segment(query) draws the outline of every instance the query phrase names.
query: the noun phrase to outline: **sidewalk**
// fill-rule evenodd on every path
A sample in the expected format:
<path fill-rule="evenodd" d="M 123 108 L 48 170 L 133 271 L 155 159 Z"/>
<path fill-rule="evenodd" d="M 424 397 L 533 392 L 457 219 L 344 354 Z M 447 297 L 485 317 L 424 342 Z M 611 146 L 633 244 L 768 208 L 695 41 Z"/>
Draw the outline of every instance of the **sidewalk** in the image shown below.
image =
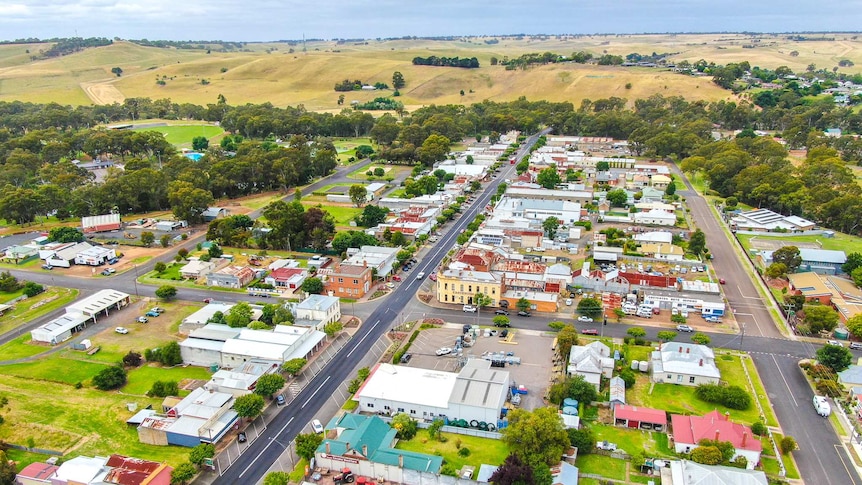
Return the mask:
<path fill-rule="evenodd" d="M 856 439 L 853 438 L 855 431 L 849 419 L 836 402 L 836 409 L 833 410 L 842 429 L 843 433 L 837 430 L 839 439 L 842 445 L 846 450 L 850 458 L 851 463 L 844 465 L 855 468 L 856 472 L 862 476 L 862 468 L 853 457 L 862 457 L 862 446 L 859 442 L 862 437 L 857 436 Z"/>

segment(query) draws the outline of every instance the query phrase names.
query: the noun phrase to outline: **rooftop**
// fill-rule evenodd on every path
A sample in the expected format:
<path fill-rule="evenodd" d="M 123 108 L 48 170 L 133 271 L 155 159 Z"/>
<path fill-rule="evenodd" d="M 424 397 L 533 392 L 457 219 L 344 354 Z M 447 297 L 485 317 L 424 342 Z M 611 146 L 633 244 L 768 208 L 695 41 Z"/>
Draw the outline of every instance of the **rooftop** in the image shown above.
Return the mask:
<path fill-rule="evenodd" d="M 490 408 L 498 408 L 501 401 L 506 402 L 504 397 L 508 390 L 510 379 L 510 372 L 490 367 L 491 362 L 483 359 L 470 359 L 458 375 L 449 398 L 449 402 L 477 407 Z"/>
<path fill-rule="evenodd" d="M 614 414 L 617 419 L 622 419 L 635 420 L 650 423 L 657 423 L 666 424 L 667 420 L 667 415 L 666 411 L 657 409 L 640 407 L 622 404 L 618 404 L 614 409 Z"/>
<path fill-rule="evenodd" d="M 387 399 L 409 403 L 422 404 L 431 407 L 444 408 L 448 407 L 449 398 L 455 386 L 458 375 L 454 373 L 413 367 L 399 366 L 380 362 L 374 369 L 362 387 L 356 394 L 356 398 Z"/>
<path fill-rule="evenodd" d="M 692 375 L 720 378 L 720 372 L 714 362 L 714 353 L 708 346 L 677 342 L 667 342 L 662 344 L 659 351 L 654 351 L 652 356 L 654 373 L 668 373 Z"/>
<path fill-rule="evenodd" d="M 701 416 L 694 416 L 672 415 L 671 419 L 675 441 L 679 443 L 696 444 L 703 439 L 726 441 L 731 442 L 736 449 L 740 449 L 758 452 L 762 451 L 762 444 L 759 438 L 753 434 L 748 426 L 730 421 L 729 417 L 716 410 Z"/>

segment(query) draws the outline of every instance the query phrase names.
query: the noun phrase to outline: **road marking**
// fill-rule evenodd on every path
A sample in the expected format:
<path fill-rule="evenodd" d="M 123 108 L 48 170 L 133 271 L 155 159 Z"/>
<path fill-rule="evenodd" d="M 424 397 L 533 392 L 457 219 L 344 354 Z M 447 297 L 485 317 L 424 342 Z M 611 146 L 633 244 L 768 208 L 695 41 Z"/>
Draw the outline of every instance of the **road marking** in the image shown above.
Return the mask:
<path fill-rule="evenodd" d="M 252 461 L 239 475 L 240 478 L 245 474 L 266 451 L 273 443 L 274 439 L 270 438 L 264 448 Z M 289 421 L 283 426 L 276 436 L 282 433 L 287 426 L 293 421 L 294 417 L 291 417 Z"/>
<path fill-rule="evenodd" d="M 332 376 L 327 376 L 323 383 L 319 386 L 305 402 L 301 407 L 301 409 L 304 409 L 314 397 L 322 388 L 331 377 Z"/>
<path fill-rule="evenodd" d="M 794 405 L 798 407 L 799 405 L 795 398 L 794 394 L 789 385 L 784 375 L 778 362 L 774 355 L 771 356 L 781 377 L 784 382 L 786 387 L 788 390 L 790 396 L 794 403 Z"/>
<path fill-rule="evenodd" d="M 350 357 L 356 350 L 363 341 L 367 338 L 380 322 L 378 319 L 375 323 L 369 330 L 356 344 L 352 350 L 348 353 L 346 357 Z"/>
<path fill-rule="evenodd" d="M 851 472 L 843 458 L 841 453 L 841 449 L 838 449 L 840 445 L 832 445 L 835 447 L 837 456 L 841 461 L 844 468 L 851 480 L 854 485 L 858 482 L 855 480 L 856 475 Z M 843 448 L 843 446 L 840 447 Z"/>

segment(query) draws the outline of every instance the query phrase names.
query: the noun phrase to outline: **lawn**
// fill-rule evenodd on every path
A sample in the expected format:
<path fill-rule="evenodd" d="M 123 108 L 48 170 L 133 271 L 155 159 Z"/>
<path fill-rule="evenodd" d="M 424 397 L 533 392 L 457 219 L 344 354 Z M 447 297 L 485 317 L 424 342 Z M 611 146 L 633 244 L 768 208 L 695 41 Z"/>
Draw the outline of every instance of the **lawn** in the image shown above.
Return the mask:
<path fill-rule="evenodd" d="M 788 455 L 781 455 L 780 457 L 784 465 L 786 472 L 786 478 L 793 479 L 799 479 L 800 477 L 799 473 L 796 467 L 795 461 L 793 460 L 792 456 Z M 778 444 L 784 436 L 778 433 L 773 433 L 773 438 Z"/>
<path fill-rule="evenodd" d="M 466 465 L 475 466 L 477 470 L 481 464 L 489 464 L 496 465 L 501 464 L 509 453 L 507 445 L 499 440 L 448 433 L 442 433 L 448 441 L 442 442 L 430 438 L 427 430 L 419 430 L 416 436 L 408 441 L 399 440 L 395 448 L 418 452 L 443 456 L 444 462 L 450 464 L 457 470 Z M 460 440 L 461 448 L 468 448 L 471 453 L 466 457 L 459 457 L 456 445 Z"/>
<path fill-rule="evenodd" d="M 590 427 L 595 434 L 597 441 L 607 441 L 616 444 L 618 448 L 623 450 L 632 456 L 640 450 L 644 451 L 650 456 L 660 456 L 672 457 L 676 455 L 672 454 L 662 453 L 657 438 L 660 435 L 665 437 L 665 449 L 666 447 L 666 435 L 662 433 L 643 431 L 607 425 L 595 424 Z"/>
<path fill-rule="evenodd" d="M 749 253 L 752 247 L 751 243 L 751 239 L 756 237 L 759 240 L 780 240 L 789 243 L 797 242 L 818 244 L 822 249 L 833 250 L 840 250 L 848 253 L 857 252 L 862 253 L 862 238 L 841 233 L 835 232 L 834 237 L 828 238 L 823 235 L 804 235 L 780 234 L 766 235 L 760 234 L 754 235 L 737 233 L 737 237 Z"/>
<path fill-rule="evenodd" d="M 164 271 L 160 273 L 153 273 L 155 278 L 163 279 L 168 280 L 178 280 L 182 278 L 181 275 L 180 270 L 185 264 L 175 262 L 168 265 Z"/>
<path fill-rule="evenodd" d="M 321 208 L 330 214 L 335 219 L 336 226 L 349 227 L 351 221 L 353 221 L 356 216 L 362 213 L 362 209 L 353 207 L 333 206 L 324 205 Z M 305 204 L 306 208 L 315 207 L 319 204 Z"/>
<path fill-rule="evenodd" d="M 155 131 L 163 134 L 168 142 L 174 145 L 190 147 L 194 137 L 203 136 L 210 140 L 224 133 L 224 129 L 218 126 L 206 125 L 171 125 L 148 128 L 142 128 L 141 131 Z"/>
<path fill-rule="evenodd" d="M 5 365 L 0 366 L 0 374 L 7 376 L 12 376 L 39 381 L 74 385 L 78 383 L 85 383 L 102 370 L 107 367 L 107 364 L 80 361 L 61 357 L 56 354 L 34 362 Z"/>
<path fill-rule="evenodd" d="M 374 146 L 370 138 L 366 137 L 355 138 L 351 137 L 349 138 L 337 138 L 332 140 L 336 150 L 339 162 L 343 163 L 347 162 L 350 157 L 356 157 L 355 149 L 360 145 Z"/>
<path fill-rule="evenodd" d="M 608 456 L 593 454 L 579 454 L 575 463 L 581 473 L 598 475 L 615 480 L 626 481 L 626 461 Z"/>
<path fill-rule="evenodd" d="M 67 305 L 77 297 L 78 293 L 78 289 L 58 287 L 46 287 L 46 291 L 34 297 L 23 300 L 16 303 L 14 309 L 7 312 L 0 318 L 0 333 L 5 333 L 22 325 L 30 322 L 57 309 Z"/>
<path fill-rule="evenodd" d="M 631 362 L 635 360 L 640 361 L 649 361 L 651 352 L 652 352 L 653 348 L 649 346 L 645 346 L 628 345 L 626 348 L 626 353 L 627 361 Z"/>
<path fill-rule="evenodd" d="M 44 346 L 31 344 L 31 335 L 27 333 L 16 338 L 0 347 L 0 356 L 2 356 L 2 360 L 10 360 L 32 356 L 49 350 Z"/>
<path fill-rule="evenodd" d="M 128 382 L 122 389 L 122 393 L 132 395 L 143 396 L 152 388 L 152 384 L 156 381 L 174 381 L 178 382 L 184 379 L 190 379 L 209 380 L 211 373 L 206 368 L 187 366 L 189 367 L 177 367 L 169 368 L 153 367 L 146 365 L 132 370 L 128 374 Z"/>

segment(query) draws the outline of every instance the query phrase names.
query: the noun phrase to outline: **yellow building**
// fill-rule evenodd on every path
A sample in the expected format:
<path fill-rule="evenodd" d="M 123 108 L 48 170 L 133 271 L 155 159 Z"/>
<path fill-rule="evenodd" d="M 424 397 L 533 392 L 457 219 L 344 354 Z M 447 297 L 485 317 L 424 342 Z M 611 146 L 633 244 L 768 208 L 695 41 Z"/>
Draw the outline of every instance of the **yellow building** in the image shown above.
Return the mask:
<path fill-rule="evenodd" d="M 502 283 L 499 275 L 488 272 L 465 269 L 448 269 L 437 274 L 437 301 L 443 303 L 462 304 L 473 304 L 475 295 L 479 293 L 490 297 L 492 301 L 489 306 L 498 306 L 501 297 Z"/>

